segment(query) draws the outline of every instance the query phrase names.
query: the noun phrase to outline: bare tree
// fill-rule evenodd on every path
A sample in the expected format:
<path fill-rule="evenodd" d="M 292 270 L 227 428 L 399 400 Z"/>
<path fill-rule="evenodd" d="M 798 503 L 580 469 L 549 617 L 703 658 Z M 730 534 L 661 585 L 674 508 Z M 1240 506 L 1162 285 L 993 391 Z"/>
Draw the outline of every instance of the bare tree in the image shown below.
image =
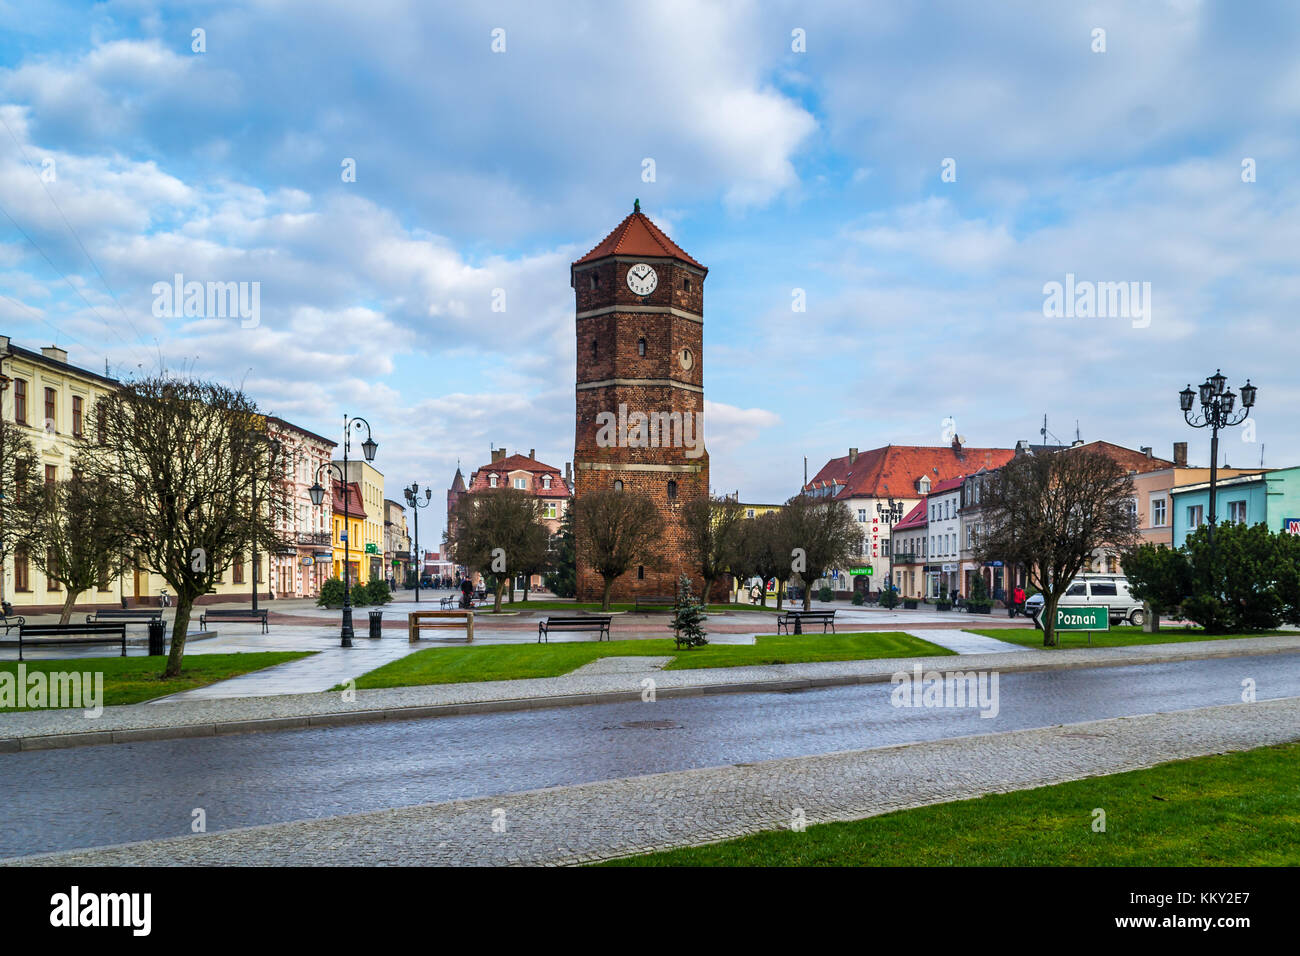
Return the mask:
<path fill-rule="evenodd" d="M 1052 454 L 1019 456 L 991 474 L 980 503 L 984 528 L 976 532 L 975 551 L 980 560 L 1001 560 L 1007 565 L 1019 564 L 1025 566 L 1030 583 L 1043 592 L 1044 604 L 1041 620 L 1045 646 L 1057 645 L 1054 627 L 1057 603 L 1072 579 L 1084 569 L 1097 549 L 1131 547 L 1137 536 L 1130 504 L 1134 491 L 1128 470 L 1100 451 L 1067 449 Z"/>
<path fill-rule="evenodd" d="M 469 570 L 481 574 L 494 592 L 494 611 L 500 612 L 502 595 L 513 574 L 536 569 L 539 551 L 544 554 L 549 538 L 545 526 L 540 523 L 538 501 L 526 492 L 511 488 L 503 488 L 463 495 L 457 505 L 457 518 L 447 539 L 454 560 Z"/>
<path fill-rule="evenodd" d="M 78 596 L 97 586 L 104 587 L 123 572 L 129 560 L 130 537 L 120 519 L 120 487 L 102 477 L 86 478 L 78 469 L 70 479 L 31 489 L 17 505 L 17 517 L 21 524 L 21 545 L 29 555 L 29 560 L 51 581 L 61 585 L 65 592 L 59 623 L 68 624 Z"/>
<path fill-rule="evenodd" d="M 25 522 L 19 510 L 25 491 L 24 487 L 35 466 L 36 457 L 33 445 L 25 433 L 16 425 L 8 421 L 0 420 L 0 569 L 14 550 Z"/>
<path fill-rule="evenodd" d="M 576 549 L 580 558 L 603 578 L 602 610 L 610 610 L 610 594 L 614 581 L 636 564 L 657 565 L 656 545 L 663 532 L 663 521 L 655 505 L 647 498 L 610 489 L 587 492 L 574 500 L 575 516 Z"/>
<path fill-rule="evenodd" d="M 276 517 L 287 507 L 287 486 L 275 446 L 266 440 L 265 419 L 244 392 L 212 383 L 163 375 L 130 382 L 96 402 L 94 413 L 102 442 L 86 444 L 81 459 L 87 479 L 116 483 L 120 490 L 116 507 L 121 523 L 142 566 L 159 575 L 175 590 L 177 605 L 170 653 L 164 676 L 179 676 L 194 600 L 211 590 L 238 555 L 254 544 L 264 553 L 272 554 L 288 545 L 277 529 Z"/>
<path fill-rule="evenodd" d="M 789 545 L 789 567 L 800 579 L 804 589 L 803 602 L 804 610 L 809 610 L 812 584 L 831 568 L 852 562 L 865 548 L 865 535 L 849 509 L 844 503 L 827 498 L 816 498 L 800 494 L 790 499 L 780 513 L 783 543 Z"/>
<path fill-rule="evenodd" d="M 745 520 L 741 506 L 737 500 L 724 497 L 700 497 L 689 501 L 682 507 L 681 520 L 685 535 L 685 549 L 696 570 L 700 572 L 705 584 L 703 603 L 707 606 L 712 594 L 713 584 L 725 573 L 730 570 L 737 551 L 742 524 Z"/>
<path fill-rule="evenodd" d="M 773 581 L 777 600 L 777 610 L 781 610 L 783 605 L 784 584 L 790 569 L 790 556 L 792 548 L 787 539 L 787 529 L 779 512 L 767 512 L 753 519 L 753 527 L 747 531 L 745 539 L 748 560 L 755 574 L 761 579 L 763 585 L 760 600 L 761 606 L 766 607 L 766 592 L 768 583 Z"/>

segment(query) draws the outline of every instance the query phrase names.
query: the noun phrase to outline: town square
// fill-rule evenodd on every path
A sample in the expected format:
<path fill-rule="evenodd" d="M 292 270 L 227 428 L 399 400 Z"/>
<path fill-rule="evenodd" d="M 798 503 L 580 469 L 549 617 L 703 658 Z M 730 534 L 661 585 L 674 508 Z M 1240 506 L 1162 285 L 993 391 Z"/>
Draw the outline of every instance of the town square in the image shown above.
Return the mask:
<path fill-rule="evenodd" d="M 527 872 L 478 883 L 485 869 L 563 867 L 594 889 L 725 866 L 762 892 L 805 893 L 790 873 L 863 868 L 886 879 L 890 912 L 925 920 L 931 895 L 966 921 L 1053 888 L 1089 903 L 1068 925 L 1085 936 L 1169 928 L 1227 939 L 1282 923 L 1282 870 L 1300 863 L 1300 401 L 1295 360 L 1298 12 L 1284 3 L 1031 4 L 694 2 L 510 4 L 27 1 L 0 7 L 0 244 L 0 869 L 18 921 L 57 934 L 182 938 L 185 906 L 230 885 L 306 913 L 347 867 L 386 905 L 426 886 L 475 899 L 536 895 Z M 1039 911 L 1004 931 L 1028 941 L 1054 922 Z M 315 919 L 303 939 L 342 941 Z M 257 931 L 240 915 L 213 936 Z"/>

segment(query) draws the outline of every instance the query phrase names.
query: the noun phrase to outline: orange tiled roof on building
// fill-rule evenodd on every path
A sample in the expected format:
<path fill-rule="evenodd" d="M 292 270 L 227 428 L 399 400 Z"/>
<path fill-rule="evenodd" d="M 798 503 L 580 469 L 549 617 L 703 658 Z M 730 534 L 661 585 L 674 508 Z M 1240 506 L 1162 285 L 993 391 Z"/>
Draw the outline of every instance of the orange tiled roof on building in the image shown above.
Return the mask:
<path fill-rule="evenodd" d="M 830 460 L 805 487 L 805 492 L 834 486 L 836 499 L 858 497 L 913 497 L 920 493 L 918 483 L 923 476 L 929 478 L 932 494 L 938 484 L 984 468 L 991 470 L 1002 466 L 1014 457 L 1014 450 L 1007 448 L 967 448 L 955 444 L 950 446 L 918 446 L 890 445 L 860 453 L 851 450 L 850 455 Z"/>
<path fill-rule="evenodd" d="M 923 499 L 900 521 L 893 526 L 893 531 L 907 530 L 917 527 L 924 527 L 928 525 L 927 501 Z"/>
<path fill-rule="evenodd" d="M 366 513 L 363 497 L 358 482 L 347 482 L 348 499 L 347 504 L 348 517 L 364 517 Z M 342 515 L 345 513 L 343 484 L 337 480 L 332 480 L 332 509 L 335 514 Z"/>
<path fill-rule="evenodd" d="M 572 264 L 575 266 L 614 255 L 649 257 L 666 257 L 678 259 L 707 272 L 707 268 L 687 254 L 646 216 L 640 212 L 638 202 L 633 213 L 628 216 L 608 235 L 588 253 Z"/>
<path fill-rule="evenodd" d="M 469 492 L 474 493 L 492 489 L 490 478 L 496 474 L 498 481 L 496 488 L 509 487 L 510 472 L 527 471 L 533 477 L 529 491 L 539 497 L 566 498 L 571 496 L 570 488 L 557 468 L 520 454 L 516 454 L 501 458 L 482 467 L 472 473 L 468 487 Z M 546 488 L 542 479 L 547 476 L 551 478 L 550 487 Z"/>

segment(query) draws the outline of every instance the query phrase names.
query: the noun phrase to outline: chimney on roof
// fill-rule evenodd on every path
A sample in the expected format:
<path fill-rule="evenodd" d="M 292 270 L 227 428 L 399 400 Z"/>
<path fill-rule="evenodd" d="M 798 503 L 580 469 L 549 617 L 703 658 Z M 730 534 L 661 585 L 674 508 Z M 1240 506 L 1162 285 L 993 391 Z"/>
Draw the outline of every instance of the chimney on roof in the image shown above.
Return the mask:
<path fill-rule="evenodd" d="M 56 346 L 41 347 L 41 354 L 49 359 L 63 364 L 67 363 L 67 351 Z"/>
<path fill-rule="evenodd" d="M 1173 459 L 1175 467 L 1187 467 L 1187 458 L 1188 442 L 1175 442 L 1173 445 Z"/>
<path fill-rule="evenodd" d="M 1153 450 L 1151 446 L 1140 446 L 1140 451 L 1144 454 L 1146 458 L 1151 459 L 1153 456 Z"/>
<path fill-rule="evenodd" d="M 492 463 L 502 460 L 506 457 L 506 450 L 504 447 L 499 449 L 492 449 L 491 453 L 492 457 L 491 459 Z"/>
<path fill-rule="evenodd" d="M 528 457 L 535 460 L 535 449 L 530 448 Z"/>
<path fill-rule="evenodd" d="M 854 447 L 849 447 L 848 461 L 851 466 L 855 463 L 858 456 L 858 448 Z"/>
<path fill-rule="evenodd" d="M 565 483 L 571 487 L 573 483 L 572 480 L 572 462 L 566 462 L 565 467 Z"/>

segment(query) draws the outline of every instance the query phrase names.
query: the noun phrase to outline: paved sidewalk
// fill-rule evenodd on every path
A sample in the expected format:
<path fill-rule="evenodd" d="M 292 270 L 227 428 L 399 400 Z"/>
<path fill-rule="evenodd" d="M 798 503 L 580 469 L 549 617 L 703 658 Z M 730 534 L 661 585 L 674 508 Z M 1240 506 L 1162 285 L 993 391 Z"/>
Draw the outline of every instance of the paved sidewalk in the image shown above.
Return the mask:
<path fill-rule="evenodd" d="M 1033 649 L 1016 644 L 958 630 L 933 628 L 927 629 L 913 627 L 902 632 L 953 651 L 959 655 L 1022 652 Z"/>
<path fill-rule="evenodd" d="M 559 677 L 360 690 L 352 697 L 337 692 L 224 699 L 171 700 L 154 704 L 107 707 L 98 719 L 87 719 L 80 710 L 44 710 L 0 715 L 0 752 L 292 728 L 630 700 L 641 698 L 643 678 L 651 678 L 659 697 L 774 691 L 889 681 L 893 674 L 918 664 L 928 670 L 994 670 L 1004 672 L 1137 664 L 1300 651 L 1300 633 L 1265 637 L 1103 648 L 1054 650 L 1020 649 L 1016 652 L 936 657 L 657 671 L 651 664 L 639 670 L 610 673 L 573 673 Z"/>
<path fill-rule="evenodd" d="M 862 818 L 896 810 L 1143 768 L 1167 761 L 1300 740 L 1300 697 L 883 748 L 661 774 L 464 801 L 420 806 L 22 858 L 3 862 L 21 865 L 108 866 L 139 865 L 449 865 L 567 864 L 710 842 L 766 830 L 789 828 L 799 811 L 809 824 Z"/>

